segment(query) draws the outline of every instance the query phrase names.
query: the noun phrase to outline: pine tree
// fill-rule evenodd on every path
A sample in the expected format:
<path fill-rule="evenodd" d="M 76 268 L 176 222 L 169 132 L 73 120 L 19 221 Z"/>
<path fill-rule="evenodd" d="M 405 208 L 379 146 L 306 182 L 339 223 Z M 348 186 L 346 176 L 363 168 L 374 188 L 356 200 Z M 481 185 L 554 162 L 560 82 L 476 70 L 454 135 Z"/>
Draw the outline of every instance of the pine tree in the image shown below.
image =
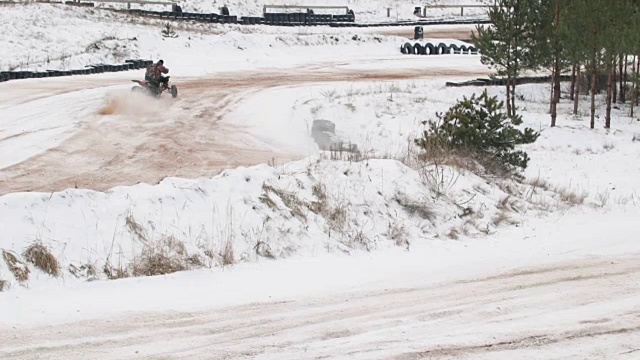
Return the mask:
<path fill-rule="evenodd" d="M 523 131 L 515 127 L 522 124 L 522 119 L 520 115 L 510 116 L 502 111 L 505 103 L 494 97 L 490 97 L 486 90 L 478 97 L 474 94 L 469 98 L 465 97 L 443 114 L 436 114 L 439 121 L 423 122 L 430 127 L 423 134 L 422 138 L 416 139 L 416 144 L 423 149 L 433 151 L 434 147 L 440 147 L 445 148 L 449 151 L 470 157 L 485 167 L 489 172 L 501 174 L 512 173 L 518 169 L 526 169 L 530 157 L 523 150 L 515 150 L 516 145 L 529 144 L 537 140 L 540 134 L 527 127 Z"/>
<path fill-rule="evenodd" d="M 496 69 L 498 74 L 507 77 L 506 89 L 507 101 L 507 114 L 515 117 L 515 90 L 517 77 L 523 70 L 531 68 L 534 54 L 528 50 L 531 39 L 532 23 L 531 16 L 538 14 L 530 10 L 537 0 L 497 0 L 495 5 L 489 11 L 490 26 L 476 26 L 476 34 L 472 34 L 472 41 L 481 54 L 481 62 Z"/>

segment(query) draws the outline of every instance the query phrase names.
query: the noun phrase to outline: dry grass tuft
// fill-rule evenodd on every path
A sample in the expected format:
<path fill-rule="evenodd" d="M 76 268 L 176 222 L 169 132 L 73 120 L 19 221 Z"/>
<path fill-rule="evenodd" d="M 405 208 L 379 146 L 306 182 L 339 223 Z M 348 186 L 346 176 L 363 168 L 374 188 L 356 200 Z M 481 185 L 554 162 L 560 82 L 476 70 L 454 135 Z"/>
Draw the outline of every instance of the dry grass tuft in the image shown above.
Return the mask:
<path fill-rule="evenodd" d="M 97 272 L 94 265 L 90 264 L 84 264 L 78 267 L 72 264 L 70 264 L 68 269 L 71 274 L 77 278 L 85 278 L 91 281 L 97 279 Z"/>
<path fill-rule="evenodd" d="M 220 254 L 222 260 L 222 264 L 225 266 L 227 265 L 231 265 L 235 263 L 235 253 L 232 240 L 227 240 L 225 243 L 223 248 Z"/>
<path fill-rule="evenodd" d="M 547 181 L 539 177 L 537 178 L 526 181 L 526 184 L 531 185 L 532 187 L 541 189 L 545 190 L 549 190 L 550 186 Z"/>
<path fill-rule="evenodd" d="M 500 211 L 493 217 L 492 222 L 496 227 L 501 225 L 501 224 L 505 223 L 509 225 L 514 225 L 518 223 L 516 220 L 512 219 L 510 215 L 506 212 L 504 211 Z"/>
<path fill-rule="evenodd" d="M 193 260 L 187 253 L 183 242 L 179 241 L 171 236 L 165 236 L 152 245 L 145 246 L 142 252 L 140 259 L 134 262 L 132 274 L 135 276 L 146 276 L 163 275 L 186 270 L 190 268 L 189 260 Z"/>
<path fill-rule="evenodd" d="M 309 208 L 313 213 L 319 214 L 323 213 L 328 207 L 327 200 L 327 195 L 325 185 L 318 183 L 312 186 L 312 193 L 316 200 L 317 201 L 312 202 Z"/>
<path fill-rule="evenodd" d="M 272 193 L 278 196 L 283 202 L 286 207 L 290 209 L 292 215 L 299 218 L 306 220 L 306 215 L 303 209 L 310 207 L 302 201 L 295 195 L 276 188 L 272 186 L 265 183 L 263 186 L 263 191 L 264 193 L 261 198 L 264 197 L 268 197 L 268 193 Z M 272 204 L 275 206 L 275 203 Z"/>
<path fill-rule="evenodd" d="M 0 292 L 4 291 L 9 289 L 11 284 L 10 283 L 9 281 L 4 279 L 0 279 Z"/>
<path fill-rule="evenodd" d="M 31 263 L 37 268 L 50 275 L 54 277 L 59 277 L 60 273 L 59 263 L 55 257 L 43 244 L 39 243 L 35 243 L 28 246 L 23 255 L 27 262 Z"/>
<path fill-rule="evenodd" d="M 141 224 L 137 222 L 132 213 L 128 213 L 125 220 L 126 225 L 129 230 L 140 240 L 145 243 L 147 243 L 147 236 L 145 231 Z"/>
<path fill-rule="evenodd" d="M 2 251 L 4 259 L 9 269 L 17 281 L 22 282 L 28 281 L 30 272 L 26 263 L 19 259 L 17 254 L 11 251 L 5 250 L 3 249 Z"/>
<path fill-rule="evenodd" d="M 403 224 L 396 221 L 393 223 L 389 222 L 388 229 L 388 234 L 389 238 L 393 240 L 397 246 L 400 246 L 408 248 L 410 244 L 407 238 L 407 232 Z"/>
<path fill-rule="evenodd" d="M 273 253 L 270 246 L 266 242 L 262 241 L 258 241 L 254 247 L 257 256 L 265 257 L 270 259 L 274 259 L 276 258 Z"/>
<path fill-rule="evenodd" d="M 587 197 L 589 193 L 583 192 L 577 193 L 567 188 L 558 187 L 553 190 L 559 195 L 561 200 L 568 205 L 573 206 L 582 205 Z"/>
<path fill-rule="evenodd" d="M 418 216 L 425 220 L 434 221 L 436 217 L 435 211 L 425 202 L 419 202 L 410 200 L 400 194 L 396 194 L 395 198 L 396 202 L 400 205 L 410 214 L 414 216 Z"/>
<path fill-rule="evenodd" d="M 448 237 L 453 240 L 458 240 L 460 232 L 455 228 L 451 228 L 449 232 L 447 233 L 447 237 Z"/>
<path fill-rule="evenodd" d="M 103 267 L 103 271 L 109 280 L 115 280 L 125 278 L 127 278 L 131 276 L 130 272 L 123 266 L 114 267 L 108 260 Z"/>
<path fill-rule="evenodd" d="M 340 231 L 344 229 L 346 225 L 347 221 L 347 211 L 346 206 L 339 206 L 332 209 L 331 210 L 326 218 L 329 224 L 331 229 L 335 231 Z"/>

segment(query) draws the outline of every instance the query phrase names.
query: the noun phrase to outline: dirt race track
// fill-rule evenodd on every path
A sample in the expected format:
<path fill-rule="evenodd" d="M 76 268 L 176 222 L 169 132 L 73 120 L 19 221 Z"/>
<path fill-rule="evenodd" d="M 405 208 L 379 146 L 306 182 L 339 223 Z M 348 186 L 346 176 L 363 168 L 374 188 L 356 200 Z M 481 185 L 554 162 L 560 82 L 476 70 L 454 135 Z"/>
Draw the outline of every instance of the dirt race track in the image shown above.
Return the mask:
<path fill-rule="evenodd" d="M 483 278 L 463 278 L 438 284 L 397 289 L 381 283 L 379 290 L 314 297 L 299 301 L 270 302 L 184 313 L 135 313 L 127 316 L 41 327 L 15 327 L 10 331 L 0 332 L 0 356 L 4 359 L 168 359 L 379 359 L 400 360 L 433 359 L 637 359 L 640 352 L 640 309 L 637 302 L 640 268 L 635 257 L 629 256 L 560 262 L 496 273 Z"/>
<path fill-rule="evenodd" d="M 0 169 L 0 194 L 23 191 L 57 191 L 75 187 L 103 191 L 116 186 L 135 184 L 141 182 L 154 184 L 166 177 L 181 177 L 194 178 L 214 175 L 225 168 L 266 163 L 274 159 L 279 162 L 295 159 L 307 155 L 265 147 L 256 147 L 256 141 L 240 127 L 220 121 L 243 100 L 255 93 L 276 87 L 350 81 L 359 82 L 461 76 L 477 76 L 487 74 L 482 69 L 438 68 L 409 68 L 384 70 L 385 59 L 380 59 L 379 69 L 357 70 L 340 68 L 353 63 L 322 63 L 293 69 L 235 73 L 203 78 L 178 78 L 173 82 L 179 85 L 179 96 L 175 100 L 168 97 L 159 102 L 133 98 L 128 89 L 102 96 L 102 100 L 90 102 L 80 95 L 84 91 L 128 83 L 121 79 L 56 78 L 43 81 L 10 82 L 11 89 L 0 93 L 0 111 L 12 111 L 17 113 L 40 106 L 38 102 L 75 93 L 79 95 L 43 110 L 37 116 L 67 116 L 63 111 L 76 112 L 89 111 L 87 120 L 79 119 L 71 135 L 55 146 Z M 7 141 L 18 141 L 21 137 L 38 135 L 27 131 L 6 135 L 0 128 L 0 146 Z"/>

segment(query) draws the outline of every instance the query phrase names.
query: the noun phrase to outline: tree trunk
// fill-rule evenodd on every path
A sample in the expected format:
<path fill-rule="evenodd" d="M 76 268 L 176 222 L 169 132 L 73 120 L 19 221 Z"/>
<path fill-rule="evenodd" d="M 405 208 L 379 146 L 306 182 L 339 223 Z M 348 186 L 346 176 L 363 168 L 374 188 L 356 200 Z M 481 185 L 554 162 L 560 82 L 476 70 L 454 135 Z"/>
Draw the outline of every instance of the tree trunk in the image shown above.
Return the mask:
<path fill-rule="evenodd" d="M 578 65 L 577 68 L 577 74 L 575 84 L 574 108 L 573 113 L 573 114 L 577 116 L 579 104 L 580 90 L 581 82 L 580 70 L 580 65 Z"/>
<path fill-rule="evenodd" d="M 637 77 L 640 72 L 640 56 L 636 56 L 636 73 L 635 71 L 636 77 Z M 639 104 L 639 98 L 637 95 L 637 84 L 636 86 L 636 95 L 633 100 L 637 107 Z"/>
<path fill-rule="evenodd" d="M 616 68 L 615 63 L 615 59 L 607 62 L 607 72 L 608 76 L 607 89 L 606 108 L 605 119 L 605 128 L 609 129 L 611 126 L 611 110 L 612 106 L 613 94 L 616 88 L 614 79 L 615 69 Z"/>
<path fill-rule="evenodd" d="M 607 87 L 611 86 L 612 81 L 609 77 L 611 77 L 611 72 L 613 75 L 613 88 L 612 101 L 613 103 L 617 103 L 618 96 L 617 87 L 617 80 L 616 82 L 617 74 L 617 62 L 615 56 L 612 61 L 612 66 L 609 72 L 608 72 L 608 82 Z"/>
<path fill-rule="evenodd" d="M 551 103 L 551 125 L 552 127 L 556 126 L 557 114 L 557 104 L 559 103 L 560 93 L 559 59 L 556 55 L 554 58 L 553 79 L 553 97 Z"/>
<path fill-rule="evenodd" d="M 576 71 L 577 65 L 575 64 L 573 64 L 572 71 L 571 85 L 570 94 L 570 100 L 574 100 L 575 93 L 576 79 Z"/>
<path fill-rule="evenodd" d="M 510 118 L 512 115 L 511 102 L 510 85 L 511 79 L 510 74 L 507 79 L 506 89 L 506 93 L 507 101 L 506 100 L 507 108 L 507 113 Z"/>
<path fill-rule="evenodd" d="M 590 128 L 594 130 L 595 124 L 595 103 L 596 83 L 596 79 L 597 73 L 596 69 L 597 65 L 596 66 L 595 56 L 592 65 L 591 87 L 591 107 Z"/>
<path fill-rule="evenodd" d="M 511 105 L 512 112 L 512 116 L 515 116 L 516 114 L 516 109 L 515 100 L 516 94 L 515 90 L 516 88 L 516 84 L 517 80 L 513 78 L 512 83 L 512 88 L 511 95 L 512 107 Z"/>
<path fill-rule="evenodd" d="M 621 55 L 619 65 L 620 87 L 619 93 L 619 97 L 620 103 L 624 104 L 626 100 L 626 86 L 625 88 L 626 80 L 626 71 L 627 55 Z"/>
<path fill-rule="evenodd" d="M 633 83 L 632 94 L 630 104 L 631 102 L 630 117 L 633 118 L 634 116 L 634 107 L 636 102 L 635 101 L 637 97 L 637 86 L 635 80 Z M 637 68 L 636 67 L 636 60 L 634 57 L 632 65 L 632 74 L 635 76 Z"/>

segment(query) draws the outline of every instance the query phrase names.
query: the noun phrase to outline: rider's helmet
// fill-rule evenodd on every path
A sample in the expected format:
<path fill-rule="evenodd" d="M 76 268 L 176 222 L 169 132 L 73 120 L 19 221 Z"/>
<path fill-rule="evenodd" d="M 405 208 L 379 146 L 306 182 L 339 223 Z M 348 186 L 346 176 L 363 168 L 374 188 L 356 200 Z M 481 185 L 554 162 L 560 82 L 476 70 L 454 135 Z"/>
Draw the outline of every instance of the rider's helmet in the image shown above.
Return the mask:
<path fill-rule="evenodd" d="M 158 61 L 158 64 L 163 65 L 164 63 L 164 62 L 162 59 Z"/>

